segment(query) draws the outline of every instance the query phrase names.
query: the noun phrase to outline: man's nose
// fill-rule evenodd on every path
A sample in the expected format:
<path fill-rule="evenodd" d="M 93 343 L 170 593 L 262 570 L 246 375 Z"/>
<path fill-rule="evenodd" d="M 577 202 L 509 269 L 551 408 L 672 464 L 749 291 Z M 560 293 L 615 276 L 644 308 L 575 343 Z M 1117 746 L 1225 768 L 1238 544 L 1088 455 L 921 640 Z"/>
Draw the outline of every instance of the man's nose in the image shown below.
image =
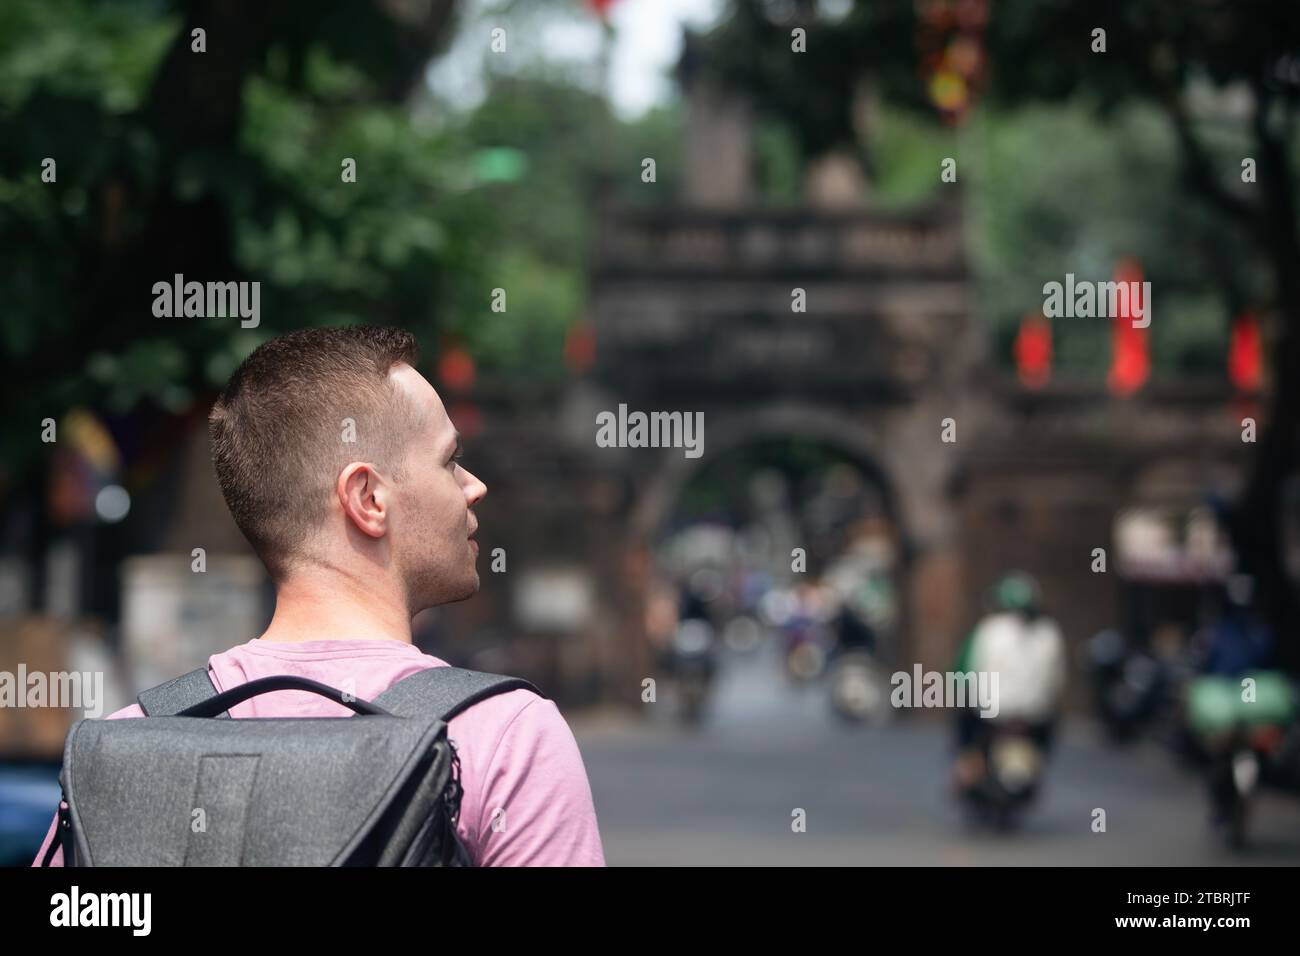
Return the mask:
<path fill-rule="evenodd" d="M 472 473 L 463 469 L 467 479 L 465 487 L 465 491 L 468 503 L 472 505 L 476 504 L 486 496 L 487 490 L 486 485 Z"/>

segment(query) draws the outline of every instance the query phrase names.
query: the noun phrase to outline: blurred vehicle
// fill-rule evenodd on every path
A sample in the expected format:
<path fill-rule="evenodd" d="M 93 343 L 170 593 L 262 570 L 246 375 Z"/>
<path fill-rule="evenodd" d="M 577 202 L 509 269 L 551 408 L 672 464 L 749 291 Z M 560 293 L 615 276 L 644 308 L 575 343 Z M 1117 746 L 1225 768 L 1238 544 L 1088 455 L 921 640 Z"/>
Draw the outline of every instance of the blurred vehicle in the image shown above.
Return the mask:
<path fill-rule="evenodd" d="M 764 627 L 755 617 L 745 614 L 741 614 L 731 618 L 723 628 L 723 642 L 729 651 L 739 654 L 748 654 L 754 652 L 761 646 L 766 635 Z"/>
<path fill-rule="evenodd" d="M 1156 719 L 1168 701 L 1173 683 L 1166 667 L 1160 659 L 1130 642 L 1116 629 L 1104 629 L 1089 639 L 1084 648 L 1084 666 L 1091 685 L 1097 713 L 1109 738 L 1116 743 L 1131 743 Z"/>
<path fill-rule="evenodd" d="M 849 723 L 879 722 L 889 715 L 889 677 L 877 659 L 877 643 L 873 629 L 851 607 L 843 606 L 834 621 L 836 639 L 827 664 L 828 694 L 832 713 Z"/>
<path fill-rule="evenodd" d="M 1300 781 L 1300 724 L 1297 720 L 1297 693 L 1289 677 L 1277 671 L 1256 671 L 1239 680 L 1216 675 L 1199 676 L 1189 685 L 1186 711 L 1189 725 L 1207 754 L 1206 782 L 1212 810 L 1212 823 L 1230 848 L 1240 850 L 1246 846 L 1252 805 L 1257 791 L 1266 784 L 1295 788 Z"/>
<path fill-rule="evenodd" d="M 1214 622 L 1198 636 L 1200 674 L 1189 682 L 1183 709 L 1187 730 L 1204 754 L 1212 823 L 1231 849 L 1244 849 L 1255 795 L 1263 784 L 1294 785 L 1298 778 L 1297 763 L 1300 753 L 1296 689 L 1289 676 L 1271 667 L 1276 643 L 1273 630 L 1254 607 L 1255 578 L 1237 572 L 1229 576 L 1217 592 L 1218 606 Z"/>
<path fill-rule="evenodd" d="M 887 676 L 872 654 L 860 650 L 844 651 L 837 649 L 832 655 L 828 669 L 829 699 L 833 714 L 847 722 L 856 723 L 881 721 L 889 714 Z"/>
<path fill-rule="evenodd" d="M 830 649 L 835 640 L 828 626 L 824 597 L 818 584 L 800 584 L 791 590 L 774 589 L 765 596 L 762 607 L 764 616 L 779 634 L 784 672 L 791 682 L 801 685 L 810 685 L 824 674 Z"/>
<path fill-rule="evenodd" d="M 824 576 L 833 609 L 828 621 L 833 639 L 826 667 L 829 703 L 835 715 L 848 723 L 879 722 L 891 715 L 889 675 L 881 662 L 889 654 L 890 638 L 898 617 L 892 574 L 895 550 L 888 529 L 876 515 L 863 521 L 845 551 L 830 561 Z"/>
<path fill-rule="evenodd" d="M 714 622 L 714 604 L 721 590 L 720 577 L 713 569 L 701 568 L 692 573 L 678 588 L 678 619 L 667 648 L 668 668 L 675 688 L 678 719 L 689 725 L 698 725 L 703 719 L 707 703 L 717 670 L 720 638 Z"/>
<path fill-rule="evenodd" d="M 1046 752 L 1029 722 L 1022 720 L 998 721 L 986 720 L 976 732 L 973 749 L 966 754 L 966 778 L 959 781 L 958 792 L 976 822 L 990 825 L 1000 830 L 1010 829 L 1017 823 L 1020 813 L 1036 796 L 1045 770 Z"/>
<path fill-rule="evenodd" d="M 972 811 L 975 819 L 1007 830 L 1038 794 L 1052 744 L 1065 674 L 1065 641 L 1055 621 L 1043 612 L 1041 591 L 1035 578 L 1022 572 L 1013 572 L 1001 577 L 989 594 L 990 613 L 981 620 L 962 647 L 954 671 L 998 676 L 997 684 L 988 683 L 996 699 L 980 700 L 978 710 L 971 702 L 957 711 L 958 754 L 953 766 L 953 785 L 960 800 Z"/>
<path fill-rule="evenodd" d="M 681 621 L 671 643 L 671 671 L 676 689 L 679 719 L 690 725 L 698 725 L 702 720 L 717 668 L 715 628 L 707 619 L 689 616 Z"/>
<path fill-rule="evenodd" d="M 1200 631 L 1215 591 L 1227 586 L 1235 560 L 1225 523 L 1224 503 L 1211 496 L 1191 509 L 1132 507 L 1118 513 L 1114 528 L 1122 625 L 1097 632 L 1083 647 L 1083 668 L 1089 679 L 1097 715 L 1110 741 L 1128 744 L 1144 736 L 1159 742 L 1185 762 L 1200 760 L 1199 746 L 1190 736 L 1181 710 L 1188 683 L 1203 667 L 1203 654 L 1188 637 Z"/>
<path fill-rule="evenodd" d="M 792 617 L 781 628 L 784 667 L 787 677 L 796 684 L 810 684 L 823 674 L 826 666 L 828 641 L 824 626 L 818 621 L 802 617 Z"/>

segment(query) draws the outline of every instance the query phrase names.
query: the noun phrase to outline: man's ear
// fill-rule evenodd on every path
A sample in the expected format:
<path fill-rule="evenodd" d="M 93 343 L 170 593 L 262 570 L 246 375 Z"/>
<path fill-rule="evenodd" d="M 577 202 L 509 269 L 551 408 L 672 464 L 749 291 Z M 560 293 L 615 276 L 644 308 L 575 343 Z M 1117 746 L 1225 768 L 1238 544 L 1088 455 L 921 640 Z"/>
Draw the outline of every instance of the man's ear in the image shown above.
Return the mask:
<path fill-rule="evenodd" d="M 374 539 L 386 535 L 389 516 L 389 489 L 372 464 L 365 462 L 353 462 L 342 469 L 337 482 L 337 495 L 344 513 L 358 530 Z"/>

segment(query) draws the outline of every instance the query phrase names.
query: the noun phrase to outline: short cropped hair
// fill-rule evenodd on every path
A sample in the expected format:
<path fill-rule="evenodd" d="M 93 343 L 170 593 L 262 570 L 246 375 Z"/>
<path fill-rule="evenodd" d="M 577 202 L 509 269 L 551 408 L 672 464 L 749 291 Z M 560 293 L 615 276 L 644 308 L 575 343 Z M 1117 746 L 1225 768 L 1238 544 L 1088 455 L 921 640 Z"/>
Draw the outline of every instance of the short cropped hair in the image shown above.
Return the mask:
<path fill-rule="evenodd" d="M 351 461 L 369 461 L 398 479 L 410 436 L 419 425 L 413 404 L 399 395 L 387 377 L 392 368 L 402 362 L 414 366 L 419 352 L 414 337 L 404 330 L 384 327 L 312 328 L 292 332 L 263 343 L 239 365 L 209 414 L 209 436 L 216 476 L 233 519 L 275 579 L 297 562 L 312 531 L 321 526 L 340 471 Z"/>

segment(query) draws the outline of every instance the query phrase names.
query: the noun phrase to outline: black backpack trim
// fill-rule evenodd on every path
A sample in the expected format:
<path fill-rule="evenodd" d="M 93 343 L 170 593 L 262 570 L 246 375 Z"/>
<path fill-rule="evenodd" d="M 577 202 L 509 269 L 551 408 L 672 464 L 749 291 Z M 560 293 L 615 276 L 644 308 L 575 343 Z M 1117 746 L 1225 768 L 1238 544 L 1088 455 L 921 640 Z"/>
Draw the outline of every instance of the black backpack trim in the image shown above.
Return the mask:
<path fill-rule="evenodd" d="M 544 697 L 531 682 L 520 678 L 448 666 L 426 668 L 395 683 L 372 701 L 399 716 L 435 715 L 446 722 L 483 699 L 516 689 L 525 689 Z M 137 702 L 146 716 L 172 716 L 217 696 L 218 692 L 209 674 L 208 667 L 204 666 L 144 691 L 137 696 Z M 217 718 L 230 718 L 229 711 L 220 713 Z"/>

